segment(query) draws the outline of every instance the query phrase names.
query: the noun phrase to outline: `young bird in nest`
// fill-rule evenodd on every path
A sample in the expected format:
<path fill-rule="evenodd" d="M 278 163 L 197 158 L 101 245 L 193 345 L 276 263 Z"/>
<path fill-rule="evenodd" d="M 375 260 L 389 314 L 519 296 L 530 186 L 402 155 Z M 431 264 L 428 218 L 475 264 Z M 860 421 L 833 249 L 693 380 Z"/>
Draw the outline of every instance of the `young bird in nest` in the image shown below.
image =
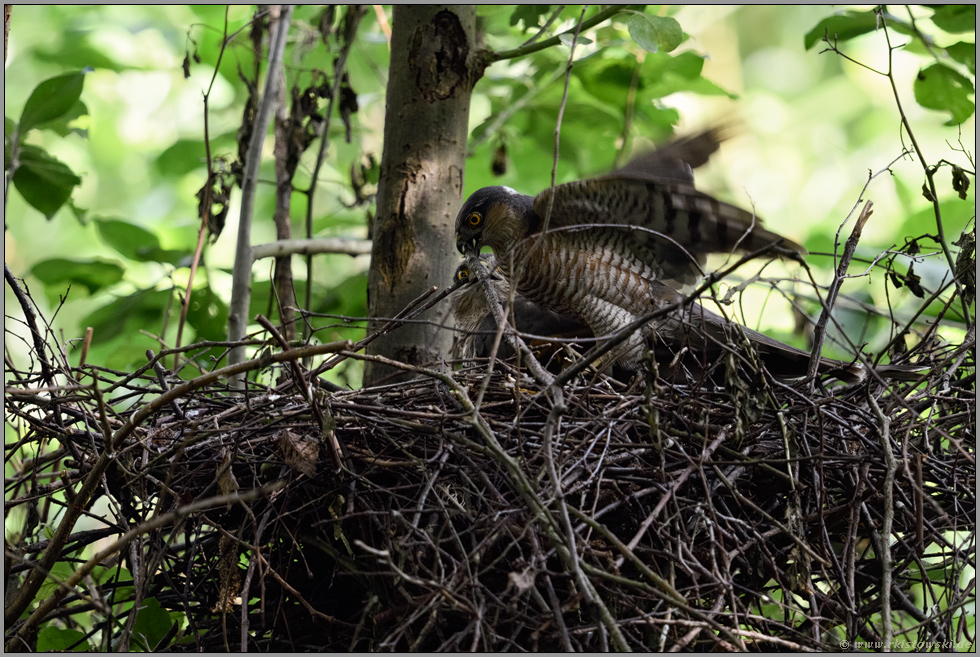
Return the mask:
<path fill-rule="evenodd" d="M 452 294 L 452 308 L 457 335 L 453 350 L 453 358 L 460 359 L 486 358 L 490 356 L 498 326 L 487 300 L 485 292 L 473 270 L 474 259 L 478 258 L 490 276 L 490 284 L 502 306 L 506 309 L 511 290 L 510 286 L 500 274 L 494 256 L 488 254 L 483 256 L 469 256 L 457 269 L 455 277 L 463 286 Z M 518 293 L 514 298 L 513 311 L 507 317 L 519 333 L 529 336 L 529 346 L 535 348 L 548 344 L 561 345 L 557 342 L 551 342 L 549 338 L 571 339 L 592 337 L 592 333 L 585 324 L 566 316 L 561 315 L 527 299 Z M 515 352 L 506 337 L 502 337 L 497 352 L 497 358 L 506 359 L 512 358 Z M 552 360 L 547 354 L 542 360 Z"/>

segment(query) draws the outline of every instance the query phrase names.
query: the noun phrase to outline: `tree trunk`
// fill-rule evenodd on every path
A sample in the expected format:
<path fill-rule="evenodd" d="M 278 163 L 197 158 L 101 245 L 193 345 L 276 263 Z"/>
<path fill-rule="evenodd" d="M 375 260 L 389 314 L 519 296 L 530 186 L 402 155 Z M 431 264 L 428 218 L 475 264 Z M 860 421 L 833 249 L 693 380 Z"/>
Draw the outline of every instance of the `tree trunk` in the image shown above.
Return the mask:
<path fill-rule="evenodd" d="M 377 201 L 377 215 L 373 227 L 372 261 L 368 279 L 368 311 L 373 320 L 368 331 L 376 330 L 431 286 L 449 286 L 458 260 L 454 247 L 454 221 L 461 199 L 470 97 L 473 85 L 483 72 L 475 47 L 475 6 L 394 6 L 390 70 L 387 92 L 384 144 Z M 369 352 L 412 364 L 435 362 L 451 348 L 452 332 L 426 323 L 411 323 L 370 344 Z M 376 383 L 394 373 L 386 367 L 367 362 L 364 384 Z M 432 319 L 442 315 L 442 303 L 422 317 Z"/>

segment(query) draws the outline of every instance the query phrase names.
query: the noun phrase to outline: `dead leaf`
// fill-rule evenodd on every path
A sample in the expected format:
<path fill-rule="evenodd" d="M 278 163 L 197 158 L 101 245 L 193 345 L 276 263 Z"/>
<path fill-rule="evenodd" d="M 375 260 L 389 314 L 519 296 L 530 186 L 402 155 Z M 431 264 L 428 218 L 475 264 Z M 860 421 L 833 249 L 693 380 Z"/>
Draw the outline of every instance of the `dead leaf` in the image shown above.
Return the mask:
<path fill-rule="evenodd" d="M 315 473 L 319 458 L 319 445 L 317 441 L 304 436 L 300 436 L 287 429 L 280 433 L 278 441 L 279 449 L 281 455 L 288 466 L 299 473 L 312 477 Z"/>

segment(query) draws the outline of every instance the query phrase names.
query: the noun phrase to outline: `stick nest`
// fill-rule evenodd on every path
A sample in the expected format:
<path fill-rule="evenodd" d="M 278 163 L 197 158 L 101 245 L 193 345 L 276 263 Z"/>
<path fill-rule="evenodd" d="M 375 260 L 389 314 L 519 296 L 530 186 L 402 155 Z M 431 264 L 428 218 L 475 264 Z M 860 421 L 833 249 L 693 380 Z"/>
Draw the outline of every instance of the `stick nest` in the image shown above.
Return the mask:
<path fill-rule="evenodd" d="M 890 609 L 895 640 L 972 642 L 964 614 L 972 614 L 975 525 L 975 388 L 971 345 L 928 355 L 934 370 L 920 383 L 876 382 L 814 390 L 777 383 L 762 373 L 730 378 L 726 386 L 686 387 L 647 377 L 628 387 L 597 374 L 579 377 L 562 389 L 564 406 L 557 409 L 525 373 L 501 362 L 489 373 L 485 361 L 445 373 L 427 372 L 407 382 L 349 392 L 298 394 L 294 368 L 274 364 L 263 371 L 269 386 L 250 383 L 244 392 L 215 382 L 162 404 L 159 398 L 170 386 L 148 370 L 112 383 L 100 399 L 89 386 L 37 392 L 38 377 L 14 372 L 6 400 L 7 421 L 20 424 L 22 438 L 7 454 L 36 442 L 38 458 L 7 472 L 7 506 L 40 509 L 53 524 L 104 456 L 110 460 L 56 561 L 76 569 L 96 548 L 104 550 L 93 576 L 71 587 L 46 618 L 65 620 L 85 609 L 104 612 L 101 628 L 116 640 L 137 641 L 121 605 L 154 600 L 176 620 L 159 645 L 198 650 L 651 650 L 839 649 L 843 640 L 883 640 L 882 612 Z M 21 534 L 8 537 L 8 581 L 16 585 L 52 543 L 26 520 Z M 119 436 L 136 415 L 141 421 L 110 450 L 104 436 Z M 7 624 L 8 639 L 24 621 Z"/>

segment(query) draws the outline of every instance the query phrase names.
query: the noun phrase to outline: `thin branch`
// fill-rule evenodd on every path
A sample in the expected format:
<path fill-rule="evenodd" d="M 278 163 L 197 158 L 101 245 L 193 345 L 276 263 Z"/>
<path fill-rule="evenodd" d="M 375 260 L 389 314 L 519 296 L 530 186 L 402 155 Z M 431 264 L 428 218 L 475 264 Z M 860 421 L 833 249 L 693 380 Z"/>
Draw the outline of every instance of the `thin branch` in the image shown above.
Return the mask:
<path fill-rule="evenodd" d="M 119 429 L 112 433 L 106 420 L 103 430 L 105 438 L 105 450 L 92 465 L 81 488 L 76 494 L 76 503 L 69 505 L 54 534 L 48 547 L 19 591 L 15 600 L 5 608 L 5 623 L 9 625 L 17 620 L 37 594 L 48 573 L 62 554 L 62 550 L 86 504 L 101 483 L 102 476 L 113 460 L 113 450 L 120 448 L 124 441 L 148 418 L 172 401 L 182 398 L 192 392 L 225 378 L 231 378 L 252 371 L 266 368 L 274 362 L 285 362 L 310 356 L 337 352 L 351 347 L 350 340 L 322 345 L 301 347 L 276 353 L 265 352 L 261 357 L 216 370 L 174 387 L 131 415 Z M 6 394 L 30 394 L 28 390 L 8 388 Z M 102 393 L 94 386 L 89 386 L 98 397 Z"/>
<path fill-rule="evenodd" d="M 525 47 L 534 43 L 540 39 L 552 24 L 560 15 L 564 9 L 566 5 L 558 5 L 553 11 L 546 21 L 544 25 L 539 28 L 537 32 L 524 42 L 520 47 Z"/>
<path fill-rule="evenodd" d="M 158 516 L 152 520 L 134 527 L 100 551 L 72 573 L 28 618 L 6 645 L 6 651 L 19 652 L 28 645 L 27 638 L 34 634 L 41 623 L 54 609 L 65 595 L 98 566 L 123 549 L 135 538 L 171 524 L 193 513 L 206 509 L 229 504 L 246 502 L 259 497 L 264 497 L 284 488 L 286 483 L 282 480 L 278 480 L 261 488 L 244 492 L 217 496 L 193 502 L 168 513 Z"/>
<path fill-rule="evenodd" d="M 247 153 L 242 182 L 242 200 L 233 273 L 232 297 L 229 310 L 229 340 L 240 341 L 245 335 L 250 297 L 251 275 L 251 228 L 262 150 L 276 98 L 276 90 L 293 10 L 293 5 L 284 5 L 282 10 L 274 40 L 270 50 L 266 82 Z M 233 365 L 243 362 L 245 358 L 244 347 L 233 347 L 229 355 L 229 363 Z"/>
<path fill-rule="evenodd" d="M 913 151 L 918 159 L 926 177 L 937 226 L 938 240 L 951 272 L 955 273 L 956 269 L 955 262 L 945 235 L 939 198 L 934 179 L 934 170 L 928 164 L 919 145 L 903 107 L 893 71 L 893 49 L 891 45 L 890 35 L 887 23 L 882 15 L 882 28 L 888 47 L 888 72 L 887 76 L 902 123 L 913 145 Z M 963 293 L 961 280 L 953 278 L 961 304 L 964 318 L 968 325 L 972 324 L 970 317 L 969 307 Z M 880 15 L 883 9 L 879 6 L 875 10 Z"/>
<path fill-rule="evenodd" d="M 821 314 L 816 325 L 811 356 L 807 372 L 807 377 L 810 381 L 811 388 L 815 384 L 816 374 L 820 364 L 820 356 L 825 335 L 827 323 L 836 302 L 837 295 L 844 280 L 852 257 L 856 249 L 864 227 L 873 212 L 873 205 L 871 201 L 867 201 L 858 216 L 853 229 L 847 241 L 822 306 Z"/>
<path fill-rule="evenodd" d="M 644 5 L 616 5 L 601 11 L 593 17 L 583 22 L 577 23 L 575 27 L 550 38 L 532 44 L 501 52 L 489 52 L 487 56 L 488 64 L 504 60 L 519 58 L 562 43 L 562 37 L 568 37 L 598 25 L 614 15 L 627 11 L 643 10 Z"/>
<path fill-rule="evenodd" d="M 315 238 L 313 239 L 301 239 L 281 240 L 254 246 L 251 250 L 253 262 L 265 258 L 289 255 L 341 254 L 353 256 L 362 255 L 369 255 L 371 251 L 371 240 L 340 238 Z"/>
<path fill-rule="evenodd" d="M 355 36 L 361 20 L 366 12 L 366 8 L 358 5 L 349 5 L 344 22 L 344 41 L 334 66 L 334 79 L 323 124 L 320 147 L 311 177 L 310 186 L 307 192 L 307 202 L 305 222 L 305 237 L 311 240 L 312 234 L 314 201 L 321 168 L 325 162 L 330 142 L 330 124 L 335 104 L 339 95 L 348 56 L 353 45 Z M 306 262 L 307 285 L 305 296 L 305 307 L 309 309 L 312 305 L 312 286 L 308 283 L 313 280 L 312 258 L 308 255 Z M 384 11 L 379 5 L 373 5 L 379 21 L 384 18 Z M 310 328 L 308 324 L 304 327 L 304 337 L 308 339 Z M 390 27 L 386 34 L 390 51 Z"/>
<path fill-rule="evenodd" d="M 220 69 L 220 65 L 228 44 L 235 35 L 228 36 L 228 24 L 229 6 L 225 7 L 224 18 L 223 37 L 208 88 L 203 95 L 203 119 L 205 158 L 207 173 L 203 197 L 200 206 L 202 210 L 197 242 L 189 273 L 188 280 L 182 300 L 175 347 L 179 348 L 182 342 L 183 332 L 193 291 L 193 284 L 202 253 L 211 213 L 215 171 L 211 149 L 209 125 L 210 110 L 209 105 L 211 94 Z M 179 353 L 174 353 L 173 371 L 178 372 L 180 366 Z"/>
<path fill-rule="evenodd" d="M 41 364 L 42 379 L 49 386 L 55 385 L 53 371 L 47 357 L 46 346 L 37 324 L 37 319 L 33 310 L 33 302 L 21 287 L 5 261 L 5 279 L 8 285 L 13 292 L 24 314 L 26 322 L 31 333 L 35 353 Z"/>

